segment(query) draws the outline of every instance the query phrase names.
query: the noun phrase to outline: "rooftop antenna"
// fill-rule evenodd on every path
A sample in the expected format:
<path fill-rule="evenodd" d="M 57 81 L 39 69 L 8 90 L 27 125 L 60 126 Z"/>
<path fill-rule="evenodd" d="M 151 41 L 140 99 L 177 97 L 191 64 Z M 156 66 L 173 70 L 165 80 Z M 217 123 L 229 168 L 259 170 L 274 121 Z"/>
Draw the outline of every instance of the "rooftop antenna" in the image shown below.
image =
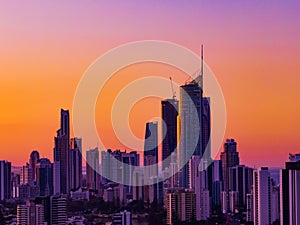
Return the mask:
<path fill-rule="evenodd" d="M 169 77 L 171 85 L 172 93 L 173 96 L 171 97 L 174 99 L 176 99 L 176 93 L 173 86 L 172 77 Z"/>

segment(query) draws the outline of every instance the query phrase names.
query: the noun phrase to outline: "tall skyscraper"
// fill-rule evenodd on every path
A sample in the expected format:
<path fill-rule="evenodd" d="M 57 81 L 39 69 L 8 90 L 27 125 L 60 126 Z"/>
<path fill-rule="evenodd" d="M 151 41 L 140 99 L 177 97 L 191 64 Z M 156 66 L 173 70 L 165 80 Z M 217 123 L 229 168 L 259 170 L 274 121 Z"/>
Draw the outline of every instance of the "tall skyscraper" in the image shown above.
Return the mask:
<path fill-rule="evenodd" d="M 162 134 L 166 134 L 162 141 L 162 161 L 163 159 L 162 168 L 163 170 L 170 165 L 171 161 L 171 160 L 166 161 L 167 158 L 176 150 L 177 146 L 177 127 L 178 105 L 178 100 L 174 99 L 168 99 L 161 101 L 162 113 L 162 119 L 165 123 L 162 127 Z"/>
<path fill-rule="evenodd" d="M 50 199 L 50 225 L 65 225 L 67 220 L 67 200 L 64 196 L 56 195 L 52 195 Z"/>
<path fill-rule="evenodd" d="M 59 162 L 60 170 L 60 189 L 61 193 L 66 194 L 68 194 L 70 186 L 69 183 L 69 153 L 70 145 L 69 147 L 70 135 L 69 116 L 69 112 L 70 111 L 61 109 L 61 126 L 59 130 L 57 132 L 57 137 L 55 137 L 54 157 L 54 161 L 55 161 Z"/>
<path fill-rule="evenodd" d="M 82 151 L 81 153 L 82 147 L 82 139 L 80 138 L 71 138 L 70 147 L 70 162 L 69 166 L 70 170 L 70 189 L 71 189 L 75 190 L 80 188 L 82 184 Z"/>
<path fill-rule="evenodd" d="M 202 47 L 201 66 L 201 71 L 199 76 L 190 82 L 189 82 L 184 85 L 180 86 L 179 116 L 178 132 L 179 142 L 179 150 L 178 152 L 179 166 L 183 168 L 180 171 L 180 186 L 188 188 L 189 172 L 187 163 L 191 155 L 203 156 L 203 146 L 202 131 L 203 127 L 202 120 L 202 114 L 203 106 L 202 102 L 203 98 L 203 49 Z"/>
<path fill-rule="evenodd" d="M 222 201 L 222 211 L 224 212 L 229 210 L 230 209 L 229 200 L 229 184 L 232 183 L 229 176 L 229 169 L 238 165 L 239 165 L 239 154 L 237 151 L 237 144 L 234 139 L 227 139 L 224 144 L 224 150 L 225 151 L 221 152 L 220 158 L 222 163 L 222 168 L 224 183 L 223 182 L 224 188 L 223 186 Z"/>
<path fill-rule="evenodd" d="M 222 167 L 224 183 L 224 191 L 228 191 L 229 189 L 229 183 L 231 183 L 228 176 L 229 172 L 229 168 L 239 165 L 239 154 L 237 151 L 237 144 L 234 139 L 227 139 L 225 143 L 224 144 L 224 151 L 220 153 L 222 154 L 220 156 L 222 163 Z"/>
<path fill-rule="evenodd" d="M 211 131 L 211 125 L 210 106 L 210 98 L 208 97 L 203 97 L 202 100 L 202 143 L 203 157 L 206 161 L 210 161 L 211 159 L 211 143 L 210 139 Z"/>
<path fill-rule="evenodd" d="M 11 162 L 1 160 L 0 163 L 0 200 L 4 200 L 12 198 L 11 197 L 12 188 L 11 185 Z"/>
<path fill-rule="evenodd" d="M 98 190 L 100 185 L 100 176 L 98 172 L 99 172 L 99 153 L 98 148 L 94 148 L 96 149 L 93 149 L 86 151 L 86 172 L 87 186 L 92 189 L 94 190 Z"/>
<path fill-rule="evenodd" d="M 290 161 L 286 162 L 285 169 L 281 170 L 280 183 L 280 225 L 289 225 L 300 224 L 300 167 L 300 154 L 295 155 L 290 155 Z"/>
<path fill-rule="evenodd" d="M 32 173 L 32 179 L 34 183 L 36 180 L 36 166 L 39 160 L 40 156 L 39 157 L 39 152 L 35 150 L 31 152 L 30 156 L 29 163 Z"/>
<path fill-rule="evenodd" d="M 185 164 L 189 159 L 188 155 L 197 155 L 202 156 L 202 134 L 201 130 L 202 110 L 202 87 L 200 87 L 199 83 L 194 80 L 187 84 L 180 87 L 180 100 L 179 104 L 180 128 L 180 133 L 179 151 L 179 165 L 183 167 L 181 171 L 180 180 L 180 186 L 184 187 L 188 187 L 189 174 L 188 169 L 188 165 Z M 194 147 L 195 140 L 198 140 L 197 144 Z"/>
<path fill-rule="evenodd" d="M 40 189 L 40 196 L 50 196 L 53 192 L 53 184 L 52 179 L 53 181 L 52 174 L 52 168 L 50 160 L 46 158 L 41 158 L 37 164 L 36 167 L 36 182 L 38 186 Z"/>
<path fill-rule="evenodd" d="M 276 218 L 276 213 L 272 208 L 273 205 L 277 205 L 275 204 L 277 203 L 272 201 L 272 193 L 273 189 L 272 186 L 272 182 L 268 168 L 264 167 L 260 169 L 254 170 L 253 175 L 253 213 L 254 225 L 262 225 L 271 224 L 279 218 Z M 279 208 L 279 205 L 276 206 Z"/>
<path fill-rule="evenodd" d="M 149 164 L 148 164 L 146 159 L 149 155 L 152 159 L 153 157 L 153 164 L 158 162 L 158 126 L 157 122 L 147 122 L 146 125 L 145 133 L 144 150 L 144 165 L 151 165 Z"/>

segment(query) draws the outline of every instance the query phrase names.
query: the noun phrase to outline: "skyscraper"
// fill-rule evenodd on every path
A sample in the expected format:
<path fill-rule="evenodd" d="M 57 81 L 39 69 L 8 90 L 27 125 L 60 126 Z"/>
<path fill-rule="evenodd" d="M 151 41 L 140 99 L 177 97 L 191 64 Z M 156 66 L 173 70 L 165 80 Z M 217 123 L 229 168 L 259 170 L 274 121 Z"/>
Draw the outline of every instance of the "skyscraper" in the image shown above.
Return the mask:
<path fill-rule="evenodd" d="M 11 194 L 12 190 L 11 185 L 11 162 L 1 160 L 0 163 L 0 200 L 4 200 L 9 199 L 11 198 Z"/>
<path fill-rule="evenodd" d="M 168 99 L 161 101 L 162 115 L 162 119 L 165 123 L 162 127 L 162 134 L 166 134 L 162 141 L 162 161 L 163 159 L 162 168 L 163 170 L 170 165 L 171 161 L 171 160 L 166 161 L 166 160 L 171 154 L 171 153 L 175 151 L 177 147 L 177 127 L 178 105 L 178 100 L 174 99 Z"/>
<path fill-rule="evenodd" d="M 41 158 L 37 164 L 36 167 L 36 182 L 40 189 L 40 196 L 49 196 L 51 195 L 53 191 L 52 172 L 52 168 L 50 160 L 46 158 Z"/>
<path fill-rule="evenodd" d="M 189 188 L 195 192 L 196 200 L 196 215 L 195 219 L 198 221 L 203 220 L 207 220 L 210 216 L 210 200 L 209 191 L 207 187 L 207 171 L 205 170 L 200 171 L 199 168 L 200 163 L 201 159 L 201 156 L 197 155 L 193 155 L 189 162 L 190 179 L 189 184 Z"/>
<path fill-rule="evenodd" d="M 32 174 L 32 179 L 34 183 L 36 180 L 36 166 L 39 160 L 40 156 L 39 157 L 39 152 L 35 150 L 33 151 L 32 151 L 30 155 L 29 164 L 31 168 Z"/>
<path fill-rule="evenodd" d="M 222 201 L 222 208 L 223 212 L 229 210 L 230 207 L 229 202 L 229 184 L 233 182 L 230 180 L 229 173 L 229 169 L 238 165 L 239 165 L 239 154 L 237 151 L 237 144 L 234 139 L 227 139 L 224 144 L 224 151 L 220 153 L 222 154 L 220 156 L 222 164 L 222 168 L 224 183 L 223 182 L 224 188 L 223 186 Z"/>
<path fill-rule="evenodd" d="M 81 187 L 82 181 L 82 151 L 81 153 L 82 147 L 82 139 L 80 138 L 71 138 L 70 147 L 70 162 L 69 166 L 70 170 L 70 189 L 76 190 L 77 189 Z"/>
<path fill-rule="evenodd" d="M 94 190 L 98 190 L 98 189 L 100 185 L 99 165 L 99 153 L 98 148 L 94 148 L 96 149 L 93 149 L 86 151 L 86 172 L 87 186 Z"/>
<path fill-rule="evenodd" d="M 239 165 L 239 154 L 237 151 L 237 144 L 234 139 L 227 139 L 225 143 L 224 144 L 224 151 L 220 153 L 222 154 L 220 156 L 222 163 L 222 167 L 224 183 L 224 191 L 228 191 L 229 189 L 229 183 L 230 183 L 228 174 L 229 172 L 229 168 Z"/>
<path fill-rule="evenodd" d="M 147 122 L 146 125 L 145 133 L 144 150 L 144 165 L 151 165 L 149 164 L 148 164 L 146 159 L 149 155 L 150 156 L 153 158 L 153 164 L 156 163 L 157 165 L 158 161 L 158 126 L 157 122 Z"/>
<path fill-rule="evenodd" d="M 253 169 L 245 166 L 243 165 L 233 167 L 229 168 L 228 179 L 229 177 L 229 190 L 238 192 L 238 198 L 239 202 L 238 205 L 240 210 L 243 210 L 246 205 L 246 195 L 251 193 L 251 187 L 253 183 Z"/>
<path fill-rule="evenodd" d="M 260 169 L 254 170 L 253 175 L 253 213 L 254 225 L 262 225 L 271 224 L 277 219 L 275 213 L 276 213 L 272 208 L 272 206 L 277 203 L 272 201 L 272 193 L 273 189 L 272 186 L 272 182 L 268 168 L 264 167 Z"/>
<path fill-rule="evenodd" d="M 70 188 L 69 181 L 69 148 L 70 150 L 69 143 L 70 138 L 69 117 L 69 112 L 70 111 L 61 109 L 61 126 L 60 128 L 57 132 L 57 137 L 55 137 L 54 157 L 54 161 L 55 161 L 59 162 L 60 170 L 60 189 L 61 193 L 66 194 L 69 192 L 69 186 Z"/>
<path fill-rule="evenodd" d="M 188 187 L 189 174 L 188 169 L 188 165 L 185 163 L 189 161 L 189 157 L 187 156 L 196 155 L 202 156 L 202 134 L 201 130 L 202 110 L 202 87 L 200 87 L 199 83 L 194 80 L 193 81 L 180 87 L 180 100 L 179 104 L 180 128 L 180 134 L 179 151 L 179 165 L 182 167 L 180 175 L 180 186 L 184 187 Z M 196 139 L 197 143 L 194 145 Z"/>
<path fill-rule="evenodd" d="M 20 184 L 26 184 L 33 185 L 32 172 L 32 168 L 27 162 L 26 165 L 21 167 L 20 174 Z"/>
<path fill-rule="evenodd" d="M 300 224 L 300 189 L 299 191 L 300 183 L 300 154 L 295 155 L 290 155 L 290 161 L 286 162 L 285 169 L 281 170 L 280 181 L 280 224 L 285 225 Z"/>
<path fill-rule="evenodd" d="M 210 98 L 208 97 L 203 97 L 202 100 L 202 144 L 203 156 L 206 161 L 210 161 L 211 159 L 211 144 L 210 139 L 211 129 L 211 125 L 210 106 Z"/>
<path fill-rule="evenodd" d="M 187 163 L 191 155 L 197 155 L 203 157 L 203 152 L 202 125 L 202 114 L 203 106 L 202 102 L 203 98 L 203 65 L 203 49 L 202 47 L 201 66 L 201 71 L 198 77 L 184 85 L 180 86 L 179 116 L 178 132 L 177 136 L 179 137 L 179 149 L 178 153 L 179 165 L 182 169 L 180 171 L 180 186 L 188 188 L 189 175 L 189 171 Z"/>

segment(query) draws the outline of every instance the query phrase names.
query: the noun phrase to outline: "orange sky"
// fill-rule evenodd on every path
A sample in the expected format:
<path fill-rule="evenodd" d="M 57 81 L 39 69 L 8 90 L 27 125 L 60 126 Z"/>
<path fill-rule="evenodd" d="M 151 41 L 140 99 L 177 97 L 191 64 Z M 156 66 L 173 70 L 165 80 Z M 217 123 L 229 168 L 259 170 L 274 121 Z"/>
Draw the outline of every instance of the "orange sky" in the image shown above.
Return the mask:
<path fill-rule="evenodd" d="M 167 1 L 163 4 L 120 2 L 118 7 L 105 2 L 63 1 L 44 5 L 35 1 L 17 4 L 0 2 L 0 141 L 1 145 L 0 158 L 12 161 L 14 165 L 21 165 L 27 161 L 31 151 L 36 148 L 42 156 L 52 159 L 53 139 L 59 126 L 59 108 L 71 109 L 76 86 L 87 67 L 99 56 L 114 47 L 132 41 L 147 39 L 167 40 L 185 46 L 198 54 L 201 43 L 205 44 L 205 60 L 217 77 L 225 97 L 227 112 L 227 122 L 226 137 L 231 137 L 237 140 L 242 162 L 252 166 L 282 166 L 289 152 L 300 152 L 300 103 L 299 98 L 300 66 L 300 50 L 299 5 L 295 0 L 284 4 L 274 0 L 260 5 L 259 0 L 252 3 L 238 3 L 218 4 L 214 1 L 199 3 L 194 2 L 186 5 L 177 1 Z M 139 118 L 131 122 L 132 131 L 139 137 L 144 137 L 144 122 L 155 116 L 160 116 L 158 100 L 148 99 L 135 106 L 132 111 L 131 118 Z M 180 71 L 162 66 L 145 64 L 134 68 L 127 68 L 116 75 L 126 80 L 116 79 L 115 91 L 128 79 L 145 74 L 160 74 L 167 77 L 172 75 L 174 79 L 180 79 Z M 101 114 L 103 107 L 98 103 L 96 113 L 96 120 L 99 131 L 105 131 L 105 141 L 113 148 L 124 148 L 113 137 Z M 144 114 L 145 105 L 151 105 Z M 104 109 L 110 105 L 105 102 Z"/>

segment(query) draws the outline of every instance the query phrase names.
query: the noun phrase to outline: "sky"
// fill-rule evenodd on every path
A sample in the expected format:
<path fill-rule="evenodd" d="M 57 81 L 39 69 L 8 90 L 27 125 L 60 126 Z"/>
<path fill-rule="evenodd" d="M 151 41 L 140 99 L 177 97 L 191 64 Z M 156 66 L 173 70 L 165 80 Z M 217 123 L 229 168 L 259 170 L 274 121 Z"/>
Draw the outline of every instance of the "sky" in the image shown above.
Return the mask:
<path fill-rule="evenodd" d="M 300 66 L 300 13 L 300 1 L 259 0 L 247 1 L 230 0 L 226 1 L 205 0 L 201 1 L 102 1 L 98 0 L 58 1 L 11 1 L 0 1 L 0 159 L 12 161 L 14 165 L 21 166 L 27 161 L 32 150 L 37 149 L 42 157 L 53 158 L 52 154 L 56 132 L 59 127 L 59 108 L 71 109 L 76 88 L 81 77 L 92 62 L 100 56 L 111 49 L 128 42 L 144 40 L 160 40 L 169 41 L 183 46 L 198 54 L 200 45 L 205 44 L 205 61 L 214 73 L 222 89 L 226 103 L 227 123 L 225 138 L 233 138 L 237 141 L 242 163 L 254 167 L 265 166 L 282 167 L 288 158 L 288 153 L 300 152 L 300 103 L 299 98 Z M 117 73 L 105 96 L 112 96 L 125 84 L 128 77 L 133 78 L 142 74 L 158 74 L 168 77 L 171 73 L 174 79 L 179 79 L 182 75 L 181 71 L 162 65 L 145 64 L 127 68 Z M 146 121 L 160 115 L 160 99 L 143 99 L 132 109 L 129 122 L 135 136 L 143 138 Z M 109 100 L 105 99 L 97 103 L 95 120 L 106 144 L 113 149 L 126 147 L 115 138 L 111 126 L 102 114 L 110 106 Z M 83 142 L 85 148 L 94 148 L 97 143 L 87 143 Z"/>

